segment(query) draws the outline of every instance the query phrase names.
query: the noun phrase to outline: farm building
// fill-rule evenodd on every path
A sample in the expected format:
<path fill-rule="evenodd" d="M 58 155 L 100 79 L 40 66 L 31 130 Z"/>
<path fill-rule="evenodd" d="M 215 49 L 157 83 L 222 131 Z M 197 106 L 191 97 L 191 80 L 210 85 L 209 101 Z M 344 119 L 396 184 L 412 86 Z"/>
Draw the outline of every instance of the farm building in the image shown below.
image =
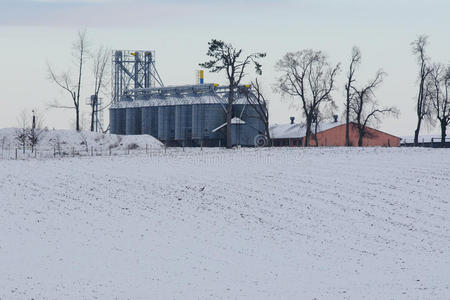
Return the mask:
<path fill-rule="evenodd" d="M 291 124 L 277 124 L 270 126 L 270 133 L 273 146 L 300 146 L 304 145 L 304 139 L 306 132 L 306 124 L 297 124 L 292 121 L 295 121 L 291 118 Z M 318 125 L 317 136 L 318 146 L 345 146 L 345 123 L 338 122 L 336 118 L 336 122 L 322 123 Z M 363 146 L 373 146 L 396 147 L 400 146 L 400 142 L 401 138 L 370 127 L 366 127 L 367 134 L 363 139 Z M 358 145 L 358 131 L 356 123 L 350 123 L 349 134 L 350 143 L 353 147 Z M 310 139 L 310 146 L 316 146 L 316 139 L 313 135 Z M 314 123 L 312 128 L 314 132 Z"/>
<path fill-rule="evenodd" d="M 200 85 L 148 88 L 135 91 L 133 97 L 124 97 L 112 105 L 110 109 L 110 132 L 114 134 L 124 134 L 128 135 L 149 134 L 170 146 L 216 146 L 225 145 L 226 135 L 226 111 L 228 88 L 210 84 Z M 264 125 L 254 108 L 248 103 L 247 96 L 253 96 L 249 88 L 241 85 L 236 93 L 233 105 L 232 135 L 233 145 L 254 146 L 254 138 L 264 132 Z"/>
<path fill-rule="evenodd" d="M 228 87 L 220 87 L 216 84 L 204 84 L 203 73 L 200 71 L 199 84 L 193 85 L 173 86 L 165 87 L 155 67 L 154 52 L 147 51 L 115 50 L 113 54 L 113 71 L 112 75 L 113 89 L 113 100 L 110 109 L 110 134 L 133 135 L 148 134 L 158 139 L 169 146 L 216 146 L 225 145 L 226 133 L 227 98 L 230 90 Z M 233 145 L 254 146 L 256 138 L 264 132 L 264 122 L 260 119 L 255 107 L 249 104 L 250 97 L 255 97 L 250 86 L 241 85 L 234 89 L 234 101 L 232 107 L 232 137 Z M 257 109 L 266 109 L 264 106 Z"/>

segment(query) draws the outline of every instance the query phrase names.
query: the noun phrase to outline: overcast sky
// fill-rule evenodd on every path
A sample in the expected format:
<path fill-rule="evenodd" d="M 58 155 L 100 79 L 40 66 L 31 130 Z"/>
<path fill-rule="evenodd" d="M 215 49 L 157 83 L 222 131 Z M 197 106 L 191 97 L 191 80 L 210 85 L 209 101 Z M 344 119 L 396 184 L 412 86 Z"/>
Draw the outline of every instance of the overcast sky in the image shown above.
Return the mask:
<path fill-rule="evenodd" d="M 51 128 L 69 128 L 73 120 L 72 111 L 48 110 L 46 105 L 57 99 L 63 103 L 71 100 L 47 80 L 46 61 L 50 62 L 57 71 L 64 71 L 74 67 L 71 56 L 71 45 L 79 29 L 87 29 L 91 48 L 103 45 L 111 49 L 150 49 L 156 51 L 156 64 L 165 85 L 190 84 L 195 83 L 195 70 L 199 69 L 198 64 L 206 59 L 207 42 L 212 38 L 222 39 L 244 49 L 247 53 L 255 51 L 267 52 L 267 57 L 263 61 L 262 83 L 270 101 L 271 123 L 287 123 L 291 114 L 301 121 L 301 112 L 295 108 L 295 99 L 284 98 L 273 92 L 273 85 L 278 75 L 274 68 L 275 63 L 287 52 L 310 48 L 325 51 L 331 63 L 341 62 L 346 69 L 353 45 L 359 46 L 362 52 L 362 64 L 357 74 L 358 81 L 365 82 L 373 76 L 377 69 L 381 68 L 389 74 L 377 94 L 380 102 L 387 105 L 396 105 L 402 113 L 398 119 L 386 119 L 380 128 L 397 135 L 412 135 L 415 125 L 414 103 L 417 67 L 409 44 L 420 34 L 430 35 L 428 52 L 432 60 L 450 64 L 450 0 L 390 0 L 367 1 L 361 0 L 317 0 L 311 1 L 233 0 L 229 1 L 199 0 L 191 1 L 95 0 L 0 0 L 0 86 L 1 90 L 0 127 L 17 126 L 17 117 L 22 110 L 39 109 L 45 116 L 45 124 Z M 340 116 L 343 109 L 345 68 L 339 76 L 338 89 L 334 94 Z M 224 83 L 223 76 L 206 73 L 206 82 Z M 83 98 L 87 98 L 92 88 L 86 80 Z M 255 75 L 250 72 L 246 80 L 253 80 Z M 89 65 L 85 70 L 87 79 L 91 71 Z M 87 105 L 82 108 L 87 112 Z"/>

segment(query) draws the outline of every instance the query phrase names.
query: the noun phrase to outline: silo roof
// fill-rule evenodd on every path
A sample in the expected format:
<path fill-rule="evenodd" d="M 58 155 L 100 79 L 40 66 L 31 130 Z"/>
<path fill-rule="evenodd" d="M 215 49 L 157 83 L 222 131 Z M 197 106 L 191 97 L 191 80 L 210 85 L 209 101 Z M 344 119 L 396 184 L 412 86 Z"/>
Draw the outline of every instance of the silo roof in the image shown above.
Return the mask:
<path fill-rule="evenodd" d="M 224 99 L 216 94 L 204 94 L 198 95 L 190 94 L 188 95 L 183 95 L 179 97 L 170 96 L 168 97 L 153 97 L 147 100 L 121 101 L 114 103 L 110 108 L 122 108 L 145 107 L 163 106 L 182 105 L 205 104 L 219 104 L 226 105 Z"/>
<path fill-rule="evenodd" d="M 210 84 L 211 85 L 197 86 L 176 86 L 163 88 L 141 89 L 136 89 L 135 92 L 139 94 L 132 96 L 130 94 L 130 101 L 123 100 L 115 103 L 110 108 L 123 108 L 146 107 L 163 106 L 182 105 L 205 104 L 217 104 L 226 105 L 228 101 L 227 96 L 227 92 L 222 89 L 216 89 L 215 86 Z M 236 92 L 233 104 L 244 105 L 249 104 L 246 93 Z M 254 94 L 250 94 L 251 97 Z"/>

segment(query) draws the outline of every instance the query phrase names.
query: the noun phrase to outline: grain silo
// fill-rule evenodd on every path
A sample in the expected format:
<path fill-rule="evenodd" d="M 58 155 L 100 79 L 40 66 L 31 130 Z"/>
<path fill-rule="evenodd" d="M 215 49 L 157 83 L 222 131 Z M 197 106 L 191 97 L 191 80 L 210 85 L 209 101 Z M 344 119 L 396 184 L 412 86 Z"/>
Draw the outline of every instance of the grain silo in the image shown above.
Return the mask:
<path fill-rule="evenodd" d="M 162 141 L 167 142 L 173 141 L 175 137 L 175 106 L 173 105 L 158 106 L 158 133 L 157 138 Z"/>
<path fill-rule="evenodd" d="M 136 135 L 141 134 L 141 127 L 142 129 L 141 120 L 141 114 L 142 116 L 141 110 L 143 110 L 139 107 L 129 107 L 125 109 L 125 131 L 126 135 Z"/>
<path fill-rule="evenodd" d="M 167 145 L 193 145 L 214 146 L 225 145 L 226 137 L 226 119 L 227 97 L 229 93 L 229 88 L 219 86 L 215 84 L 203 84 L 180 86 L 163 87 L 154 65 L 154 53 L 150 51 L 115 51 L 113 57 L 113 102 L 110 109 L 110 132 L 114 134 L 149 134 L 159 139 Z M 239 138 L 234 140 L 235 145 L 254 146 L 254 137 L 264 132 L 264 123 L 259 119 L 254 107 L 249 104 L 248 97 L 254 97 L 249 86 L 239 86 L 234 90 L 233 117 L 237 117 L 238 122 L 233 125 L 239 134 Z"/>
<path fill-rule="evenodd" d="M 158 106 L 146 106 L 142 107 L 142 114 L 141 118 L 142 122 L 141 132 L 142 134 L 146 134 L 154 136 L 157 136 L 158 132 Z"/>
<path fill-rule="evenodd" d="M 185 104 L 187 105 L 175 105 L 175 140 L 179 141 L 192 140 L 192 122 L 193 114 L 192 105 Z"/>

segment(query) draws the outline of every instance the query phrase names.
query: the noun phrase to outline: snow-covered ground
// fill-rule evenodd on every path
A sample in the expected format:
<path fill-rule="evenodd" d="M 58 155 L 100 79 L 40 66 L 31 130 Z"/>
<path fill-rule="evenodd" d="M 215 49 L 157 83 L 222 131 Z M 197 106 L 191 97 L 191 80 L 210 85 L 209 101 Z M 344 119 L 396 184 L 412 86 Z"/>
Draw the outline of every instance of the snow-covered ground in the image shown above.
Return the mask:
<path fill-rule="evenodd" d="M 110 149 L 114 152 L 118 153 L 130 149 L 160 149 L 164 146 L 160 141 L 149 135 L 118 135 L 98 133 L 97 132 L 83 131 L 78 132 L 74 130 L 42 130 L 39 136 L 39 141 L 36 147 L 39 156 L 47 157 L 50 152 L 51 155 L 55 151 L 68 154 L 74 152 L 81 155 L 85 152 L 98 151 L 105 151 Z M 14 152 L 16 148 L 22 149 L 16 138 L 17 128 L 0 128 L 0 158 L 10 158 L 14 156 Z M 28 145 L 26 156 L 29 156 L 31 150 Z"/>
<path fill-rule="evenodd" d="M 400 148 L 322 148 L 318 149 L 280 148 L 276 149 L 257 149 L 192 151 L 156 156 L 93 157 L 40 160 L 0 160 L 0 299 L 310 299 L 450 299 L 450 152 L 446 149 Z"/>

